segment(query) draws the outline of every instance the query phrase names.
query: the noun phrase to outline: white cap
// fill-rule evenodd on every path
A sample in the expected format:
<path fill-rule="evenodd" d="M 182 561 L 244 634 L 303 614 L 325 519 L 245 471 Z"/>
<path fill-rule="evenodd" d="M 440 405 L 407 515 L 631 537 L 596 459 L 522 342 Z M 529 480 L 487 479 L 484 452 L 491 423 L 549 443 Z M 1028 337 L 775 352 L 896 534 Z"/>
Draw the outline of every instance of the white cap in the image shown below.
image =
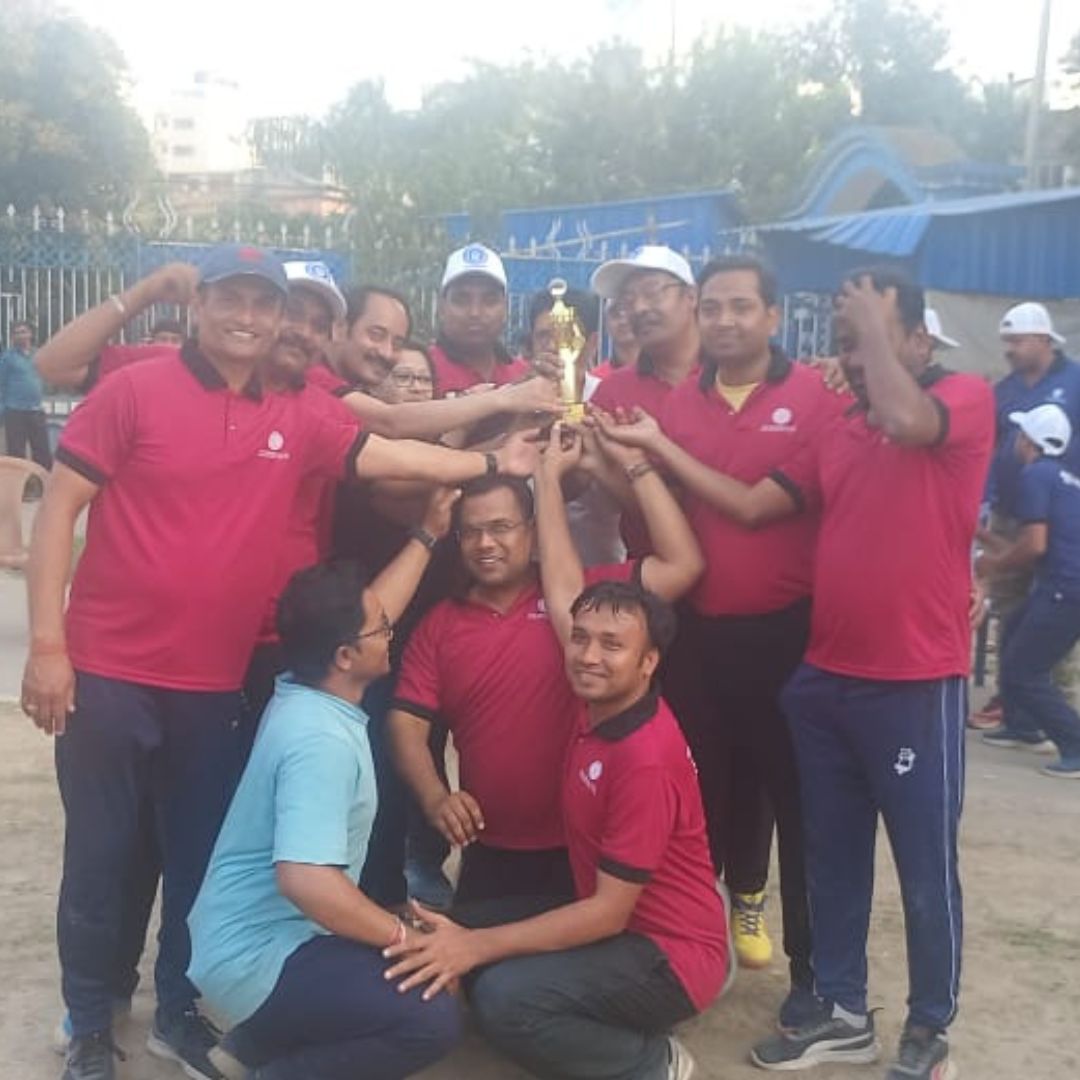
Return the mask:
<path fill-rule="evenodd" d="M 928 334 L 936 344 L 946 348 L 959 348 L 959 342 L 943 333 L 942 325 L 939 315 L 933 308 L 927 307 L 924 313 L 924 324 Z"/>
<path fill-rule="evenodd" d="M 441 289 L 445 290 L 452 282 L 466 275 L 474 274 L 488 277 L 495 281 L 505 290 L 507 286 L 507 275 L 502 261 L 498 254 L 489 248 L 479 243 L 472 243 L 453 252 L 448 258 L 441 283 Z"/>
<path fill-rule="evenodd" d="M 332 273 L 325 263 L 319 262 L 292 261 L 284 263 L 286 278 L 289 287 L 302 286 L 309 288 L 319 294 L 329 305 L 335 320 L 343 320 L 346 316 L 347 303 L 344 296 L 334 280 Z"/>
<path fill-rule="evenodd" d="M 1050 314 L 1043 305 L 1035 302 L 1026 302 L 1015 306 L 1007 311 L 1000 324 L 1000 333 L 1001 337 L 1025 335 L 1045 335 L 1058 344 L 1064 344 L 1066 339 L 1054 330 Z"/>
<path fill-rule="evenodd" d="M 1061 456 L 1067 448 L 1072 434 L 1072 428 L 1068 417 L 1062 408 L 1056 404 L 1048 403 L 1036 407 L 1026 412 L 1022 411 L 1010 413 L 1007 419 L 1019 427 L 1020 431 L 1025 435 L 1048 456 L 1054 457 Z"/>
<path fill-rule="evenodd" d="M 630 275 L 639 271 L 664 271 L 674 276 L 686 285 L 693 286 L 695 282 L 693 272 L 687 260 L 681 255 L 667 246 L 659 245 L 645 245 L 638 248 L 627 258 L 611 260 L 603 264 L 593 273 L 590 284 L 592 291 L 605 299 L 614 299 Z"/>

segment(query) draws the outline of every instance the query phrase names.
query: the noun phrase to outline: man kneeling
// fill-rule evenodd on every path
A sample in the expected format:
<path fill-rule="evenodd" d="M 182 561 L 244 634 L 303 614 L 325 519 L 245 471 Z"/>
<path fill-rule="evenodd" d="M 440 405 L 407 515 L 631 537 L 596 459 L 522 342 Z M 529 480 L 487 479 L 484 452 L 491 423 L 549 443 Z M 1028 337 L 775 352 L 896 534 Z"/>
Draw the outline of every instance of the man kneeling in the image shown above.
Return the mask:
<path fill-rule="evenodd" d="M 428 556 L 424 545 L 412 542 L 369 589 L 354 564 L 338 563 L 313 567 L 295 574 L 279 600 L 278 627 L 290 675 L 279 677 L 250 759 L 223 826 L 203 886 L 189 918 L 192 940 L 191 978 L 216 1010 L 236 1026 L 210 1057 L 226 1075 L 247 1075 L 240 1065 L 253 1068 L 255 1080 L 293 1080 L 298 1077 L 349 1080 L 361 1075 L 388 1080 L 407 1076 L 442 1057 L 460 1036 L 457 1005 L 448 994 L 424 1003 L 418 994 L 399 994 L 385 981 L 379 949 L 391 943 L 408 943 L 414 933 L 400 919 L 373 903 L 356 886 L 376 809 L 376 788 L 364 714 L 357 705 L 367 685 L 387 672 L 392 623 L 410 597 Z"/>
<path fill-rule="evenodd" d="M 696 769 L 674 716 L 652 689 L 653 674 L 674 632 L 674 617 L 669 606 L 634 583 L 607 581 L 588 586 L 570 605 L 547 596 L 548 613 L 564 645 L 567 674 L 582 705 L 579 731 L 567 757 L 561 799 L 577 901 L 519 920 L 472 930 L 420 908 L 432 931 L 387 949 L 386 956 L 400 959 L 388 972 L 405 990 L 427 983 L 426 998 L 476 968 L 468 993 L 480 1027 L 493 1044 L 532 1073 L 545 1078 L 633 1078 L 637 1080 L 688 1080 L 694 1068 L 686 1049 L 669 1034 L 672 1026 L 705 1008 L 721 990 L 730 971 L 727 920 L 710 859 Z"/>

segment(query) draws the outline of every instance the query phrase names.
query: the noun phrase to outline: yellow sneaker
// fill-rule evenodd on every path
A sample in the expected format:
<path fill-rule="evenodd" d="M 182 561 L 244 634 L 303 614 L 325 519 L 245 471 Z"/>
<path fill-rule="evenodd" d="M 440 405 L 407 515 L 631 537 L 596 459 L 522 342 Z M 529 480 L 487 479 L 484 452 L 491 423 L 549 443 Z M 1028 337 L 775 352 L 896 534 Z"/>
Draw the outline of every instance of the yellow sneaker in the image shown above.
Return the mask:
<path fill-rule="evenodd" d="M 765 926 L 764 909 L 765 892 L 760 892 L 745 894 L 732 893 L 732 940 L 740 966 L 752 969 L 766 968 L 771 961 L 773 948 Z"/>

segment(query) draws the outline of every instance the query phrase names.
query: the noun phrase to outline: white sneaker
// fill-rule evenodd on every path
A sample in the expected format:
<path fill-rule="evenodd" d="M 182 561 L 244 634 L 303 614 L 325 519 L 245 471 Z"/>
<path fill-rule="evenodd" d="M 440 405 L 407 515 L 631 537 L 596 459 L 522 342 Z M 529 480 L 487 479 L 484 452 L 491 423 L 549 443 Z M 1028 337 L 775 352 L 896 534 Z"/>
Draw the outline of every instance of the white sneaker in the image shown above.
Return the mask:
<path fill-rule="evenodd" d="M 674 1036 L 668 1036 L 669 1059 L 668 1072 L 668 1080 L 690 1080 L 695 1071 L 695 1063 L 687 1048 Z"/>

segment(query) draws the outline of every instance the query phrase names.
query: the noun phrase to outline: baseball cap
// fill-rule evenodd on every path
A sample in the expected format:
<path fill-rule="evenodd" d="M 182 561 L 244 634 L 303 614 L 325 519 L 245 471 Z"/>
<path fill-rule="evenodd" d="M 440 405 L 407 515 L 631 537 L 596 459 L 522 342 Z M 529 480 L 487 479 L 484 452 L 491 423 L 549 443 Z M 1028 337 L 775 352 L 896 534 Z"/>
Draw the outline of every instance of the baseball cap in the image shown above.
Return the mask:
<path fill-rule="evenodd" d="M 266 281 L 275 287 L 284 295 L 287 291 L 287 279 L 281 261 L 268 250 L 253 246 L 231 244 L 214 247 L 200 266 L 200 284 L 211 284 L 238 276 L 254 276 Z"/>
<path fill-rule="evenodd" d="M 1047 403 L 1026 411 L 1011 412 L 1007 418 L 1018 427 L 1045 455 L 1054 457 L 1061 456 L 1067 448 L 1072 434 L 1071 422 L 1062 408 L 1055 404 Z"/>
<path fill-rule="evenodd" d="M 346 301 L 335 281 L 329 267 L 321 261 L 306 262 L 302 261 L 290 261 L 283 264 L 289 287 L 300 286 L 310 289 L 318 294 L 329 305 L 334 319 L 341 320 L 346 317 Z"/>
<path fill-rule="evenodd" d="M 1065 338 L 1055 331 L 1049 312 L 1043 305 L 1035 302 L 1026 302 L 1017 305 L 1008 310 L 1002 319 L 999 330 L 1001 336 L 1028 335 L 1045 335 L 1058 344 L 1064 344 Z"/>
<path fill-rule="evenodd" d="M 939 316 L 935 309 L 927 307 L 924 312 L 924 324 L 928 334 L 936 344 L 946 348 L 959 348 L 959 342 L 943 333 L 941 321 Z"/>
<path fill-rule="evenodd" d="M 441 283 L 441 289 L 445 290 L 452 282 L 464 276 L 473 274 L 485 276 L 495 281 L 505 290 L 507 286 L 507 275 L 502 261 L 498 254 L 484 245 L 477 243 L 472 243 L 451 253 L 447 261 Z"/>
<path fill-rule="evenodd" d="M 590 284 L 592 290 L 604 299 L 614 299 L 629 276 L 638 271 L 649 270 L 664 271 L 674 276 L 686 285 L 693 286 L 695 281 L 691 267 L 684 257 L 669 247 L 661 245 L 645 245 L 639 247 L 626 258 L 611 260 L 603 264 L 593 273 Z"/>

